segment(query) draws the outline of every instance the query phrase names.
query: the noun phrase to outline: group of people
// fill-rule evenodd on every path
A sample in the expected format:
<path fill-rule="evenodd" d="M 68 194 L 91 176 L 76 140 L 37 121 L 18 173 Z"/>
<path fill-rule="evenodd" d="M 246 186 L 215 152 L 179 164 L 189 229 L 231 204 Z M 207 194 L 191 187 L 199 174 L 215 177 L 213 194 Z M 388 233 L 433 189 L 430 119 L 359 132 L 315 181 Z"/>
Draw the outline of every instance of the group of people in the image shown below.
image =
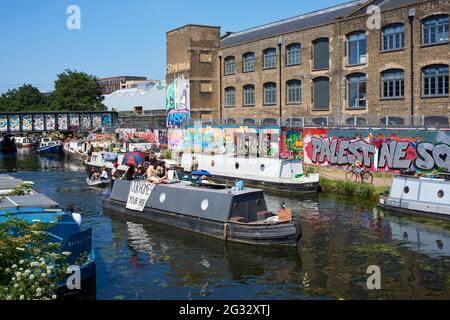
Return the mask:
<path fill-rule="evenodd" d="M 109 178 L 108 174 L 106 170 L 106 166 L 103 166 L 100 171 L 92 167 L 89 177 L 91 180 L 108 180 Z"/>

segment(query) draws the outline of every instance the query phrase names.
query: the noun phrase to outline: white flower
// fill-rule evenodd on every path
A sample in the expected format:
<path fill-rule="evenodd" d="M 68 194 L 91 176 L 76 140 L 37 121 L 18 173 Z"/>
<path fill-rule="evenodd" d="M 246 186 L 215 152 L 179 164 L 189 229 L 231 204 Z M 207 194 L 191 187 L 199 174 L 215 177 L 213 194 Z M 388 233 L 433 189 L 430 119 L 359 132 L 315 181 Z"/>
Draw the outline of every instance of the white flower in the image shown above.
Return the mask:
<path fill-rule="evenodd" d="M 24 264 L 25 263 L 25 259 L 24 261 L 23 259 L 19 261 L 19 264 Z"/>
<path fill-rule="evenodd" d="M 25 276 L 26 275 L 28 275 L 32 272 L 28 269 L 24 271 Z"/>
<path fill-rule="evenodd" d="M 36 297 L 40 297 L 41 295 L 41 293 L 36 293 Z"/>
<path fill-rule="evenodd" d="M 41 276 L 43 278 L 44 278 L 48 275 L 46 273 L 42 273 Z"/>
<path fill-rule="evenodd" d="M 17 278 L 20 278 L 21 274 L 22 276 L 21 272 L 16 272 L 15 274 Z"/>
<path fill-rule="evenodd" d="M 56 295 L 52 295 L 52 299 L 56 299 L 58 297 Z"/>
<path fill-rule="evenodd" d="M 12 265 L 11 269 L 12 268 L 13 269 L 17 268 L 17 265 L 16 264 Z"/>
<path fill-rule="evenodd" d="M 49 268 L 47 271 L 47 275 L 51 275 L 52 272 Z"/>
<path fill-rule="evenodd" d="M 32 273 L 29 277 L 30 280 L 33 280 L 35 277 Z"/>
<path fill-rule="evenodd" d="M 67 256 L 71 255 L 71 252 L 64 251 L 64 252 L 61 253 L 65 256 Z"/>
<path fill-rule="evenodd" d="M 37 294 L 38 293 L 42 292 L 42 288 L 38 287 L 36 290 Z"/>
<path fill-rule="evenodd" d="M 25 298 L 24 295 L 21 295 L 19 299 L 22 300 L 26 299 Z"/>
<path fill-rule="evenodd" d="M 43 262 L 44 261 L 46 260 L 42 257 L 38 259 L 40 260 L 39 261 Z"/>
<path fill-rule="evenodd" d="M 16 247 L 16 250 L 21 251 L 25 251 L 25 249 L 24 248 Z"/>
<path fill-rule="evenodd" d="M 6 267 L 5 272 L 9 273 L 11 271 L 9 270 L 11 269 L 7 268 Z"/>
<path fill-rule="evenodd" d="M 19 286 L 20 285 L 16 283 L 15 285 L 14 283 L 14 288 L 18 288 Z"/>
<path fill-rule="evenodd" d="M 14 277 L 12 277 L 12 281 L 15 281 L 17 279 Z"/>
<path fill-rule="evenodd" d="M 38 265 L 42 266 L 46 265 L 45 261 L 43 261 Z"/>

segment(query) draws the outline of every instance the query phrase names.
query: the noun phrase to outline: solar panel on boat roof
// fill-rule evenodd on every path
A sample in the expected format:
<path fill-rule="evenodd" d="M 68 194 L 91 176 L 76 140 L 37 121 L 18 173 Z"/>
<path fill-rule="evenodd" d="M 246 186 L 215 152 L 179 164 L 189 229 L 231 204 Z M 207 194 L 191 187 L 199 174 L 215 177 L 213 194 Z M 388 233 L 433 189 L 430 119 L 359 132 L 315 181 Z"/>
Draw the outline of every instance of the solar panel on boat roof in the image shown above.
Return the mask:
<path fill-rule="evenodd" d="M 50 208 L 54 208 L 59 207 L 59 204 L 46 196 L 42 194 L 29 194 L 31 195 L 9 197 L 0 201 L 0 209 L 16 208 L 17 207 L 22 208 L 31 207 Z"/>
<path fill-rule="evenodd" d="M 2 176 L 4 177 L 0 177 L 0 190 L 9 190 L 24 183 L 24 181 L 23 180 L 10 177 L 6 177 Z"/>

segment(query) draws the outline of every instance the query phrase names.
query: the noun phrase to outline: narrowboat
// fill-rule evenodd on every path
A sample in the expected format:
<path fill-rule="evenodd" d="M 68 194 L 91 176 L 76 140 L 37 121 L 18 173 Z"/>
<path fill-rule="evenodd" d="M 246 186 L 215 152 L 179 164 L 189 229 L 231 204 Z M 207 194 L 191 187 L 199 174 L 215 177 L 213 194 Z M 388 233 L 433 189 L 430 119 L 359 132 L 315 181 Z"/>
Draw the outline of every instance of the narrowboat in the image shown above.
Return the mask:
<path fill-rule="evenodd" d="M 33 143 L 31 139 L 29 137 L 23 136 L 15 136 L 14 139 L 14 141 L 17 147 L 25 148 L 29 148 L 33 147 Z"/>
<path fill-rule="evenodd" d="M 50 138 L 46 137 L 42 137 L 40 141 L 37 150 L 38 153 L 53 154 L 58 154 L 62 152 L 62 145 L 60 140 L 54 140 Z"/>
<path fill-rule="evenodd" d="M 77 264 L 80 268 L 80 276 L 81 284 L 79 289 L 69 289 L 65 281 L 58 284 L 58 295 L 61 297 L 69 297 L 95 293 L 96 273 L 95 255 L 92 244 L 92 232 L 91 228 L 85 228 L 82 223 L 80 214 L 63 210 L 59 204 L 46 196 L 31 189 L 29 194 L 17 196 L 7 196 L 16 187 L 28 182 L 17 179 L 7 175 L 0 175 L 0 193 L 2 196 L 0 199 L 0 223 L 9 219 L 14 218 L 21 219 L 31 223 L 42 222 L 50 224 L 47 230 L 49 241 L 61 244 L 60 249 L 61 252 L 71 252 L 71 254 L 65 262 L 70 265 Z M 82 257 L 85 261 L 79 261 Z"/>
<path fill-rule="evenodd" d="M 82 140 L 72 140 L 74 141 L 69 141 L 64 143 L 63 148 L 63 152 L 66 158 L 70 160 L 74 160 L 76 161 L 83 162 L 86 160 L 87 156 L 87 142 L 86 142 Z"/>
<path fill-rule="evenodd" d="M 319 185 L 319 173 L 308 174 L 304 174 L 301 159 L 287 159 L 275 158 L 253 157 L 240 157 L 224 155 L 194 154 L 183 154 L 181 158 L 180 174 L 188 173 L 192 171 L 193 167 L 194 157 L 198 164 L 197 170 L 206 170 L 212 174 L 212 179 L 220 183 L 225 183 L 232 182 L 236 179 L 242 180 L 249 186 L 275 192 L 291 193 L 295 194 L 302 193 L 317 193 Z"/>
<path fill-rule="evenodd" d="M 446 219 L 450 219 L 450 180 L 448 175 L 425 177 L 403 175 L 399 175 L 392 178 L 391 187 L 389 193 L 380 195 L 379 202 L 380 207 L 408 215 L 418 215 L 436 217 Z"/>
<path fill-rule="evenodd" d="M 153 185 L 152 190 L 148 196 L 146 203 L 142 203 L 141 211 L 129 206 L 136 190 L 148 189 L 148 183 L 141 181 L 134 181 L 116 180 L 110 196 L 103 199 L 103 206 L 105 213 L 111 213 L 124 217 L 128 216 L 168 225 L 231 242 L 264 245 L 298 245 L 301 235 L 301 228 L 299 224 L 293 222 L 291 214 L 282 215 L 283 209 L 277 214 L 267 211 L 263 190 L 246 188 L 242 190 L 227 187 L 223 185 L 197 183 L 175 180 L 171 180 L 166 184 Z"/>

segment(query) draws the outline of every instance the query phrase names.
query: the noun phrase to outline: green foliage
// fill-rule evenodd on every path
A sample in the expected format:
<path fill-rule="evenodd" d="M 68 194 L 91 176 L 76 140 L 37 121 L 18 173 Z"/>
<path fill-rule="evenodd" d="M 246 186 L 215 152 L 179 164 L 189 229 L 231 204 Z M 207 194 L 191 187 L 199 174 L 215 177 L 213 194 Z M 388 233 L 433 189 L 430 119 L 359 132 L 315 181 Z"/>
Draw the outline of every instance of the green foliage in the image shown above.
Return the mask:
<path fill-rule="evenodd" d="M 57 283 L 65 278 L 65 272 L 67 266 L 63 262 L 70 253 L 60 253 L 60 243 L 53 243 L 48 241 L 48 235 L 46 231 L 50 224 L 42 223 L 29 223 L 25 221 L 16 219 L 11 219 L 0 224 L 0 300 L 45 300 L 56 299 Z"/>
<path fill-rule="evenodd" d="M 167 160 L 171 160 L 172 156 L 172 154 L 170 150 L 164 150 L 160 152 L 162 153 L 161 154 L 163 158 Z"/>
<path fill-rule="evenodd" d="M 55 90 L 51 96 L 51 110 L 77 111 L 103 111 L 108 109 L 102 104 L 102 93 L 101 88 L 95 77 L 82 72 L 73 71 L 68 69 L 62 73 L 58 74 L 58 78 L 55 82 Z"/>
<path fill-rule="evenodd" d="M 386 186 L 382 187 L 375 187 L 372 185 L 361 183 L 352 182 L 343 180 L 333 180 L 320 176 L 320 186 L 324 192 L 332 193 L 349 197 L 354 197 L 358 198 L 362 200 L 378 202 L 379 195 L 384 192 L 389 190 L 389 187 Z"/>
<path fill-rule="evenodd" d="M 305 165 L 303 169 L 304 174 L 306 175 L 313 174 L 318 172 L 318 168 L 315 166 L 307 166 Z"/>
<path fill-rule="evenodd" d="M 35 111 L 44 110 L 48 109 L 48 98 L 43 94 L 35 87 L 28 84 L 24 84 L 24 85 L 16 89 L 9 90 L 5 93 L 1 95 L 0 100 L 0 111 L 12 112 L 19 111 Z"/>

